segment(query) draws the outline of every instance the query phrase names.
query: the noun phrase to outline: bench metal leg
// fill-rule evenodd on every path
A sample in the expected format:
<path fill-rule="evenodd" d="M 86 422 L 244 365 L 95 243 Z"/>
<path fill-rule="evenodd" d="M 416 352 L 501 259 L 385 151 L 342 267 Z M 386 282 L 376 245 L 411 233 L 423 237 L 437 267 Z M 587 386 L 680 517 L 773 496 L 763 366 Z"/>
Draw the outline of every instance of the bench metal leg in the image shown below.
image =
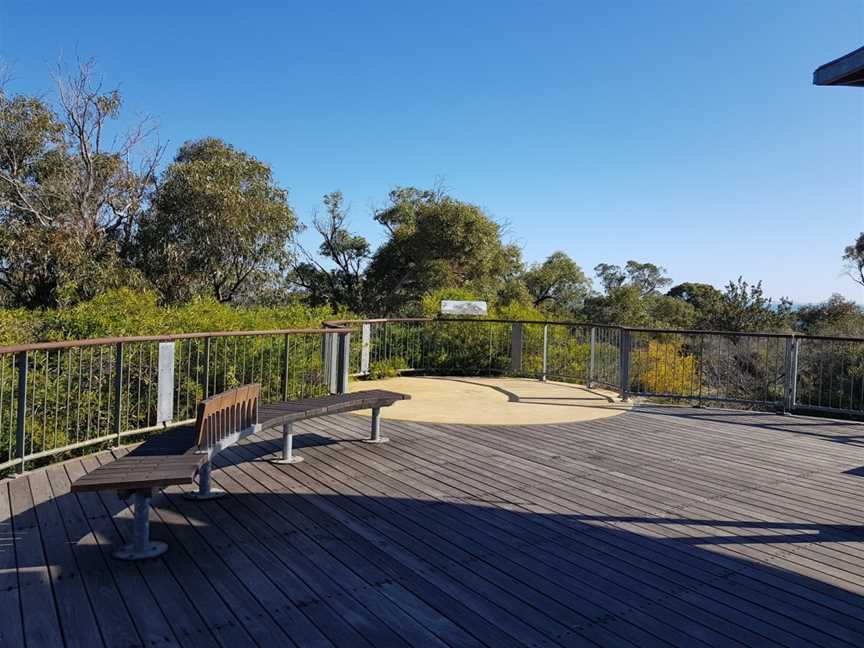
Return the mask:
<path fill-rule="evenodd" d="M 149 523 L 150 499 L 153 493 L 151 489 L 135 490 L 132 495 L 134 516 L 133 541 L 112 553 L 115 558 L 128 561 L 141 560 L 157 557 L 167 551 L 167 544 L 159 541 L 151 541 L 149 535 Z"/>
<path fill-rule="evenodd" d="M 380 435 L 380 408 L 372 408 L 371 436 L 369 439 L 365 439 L 364 442 L 369 443 L 385 443 L 389 441 L 389 439 Z"/>
<path fill-rule="evenodd" d="M 220 498 L 226 495 L 225 491 L 211 487 L 211 477 L 212 463 L 208 461 L 202 465 L 198 472 L 198 483 L 199 487 L 197 491 L 184 492 L 184 498 L 194 500 L 208 500 Z"/>
<path fill-rule="evenodd" d="M 298 463 L 303 461 L 303 456 L 293 455 L 293 424 L 289 423 L 285 423 L 283 426 L 283 443 L 282 458 L 271 460 L 271 463 L 279 465 Z"/>

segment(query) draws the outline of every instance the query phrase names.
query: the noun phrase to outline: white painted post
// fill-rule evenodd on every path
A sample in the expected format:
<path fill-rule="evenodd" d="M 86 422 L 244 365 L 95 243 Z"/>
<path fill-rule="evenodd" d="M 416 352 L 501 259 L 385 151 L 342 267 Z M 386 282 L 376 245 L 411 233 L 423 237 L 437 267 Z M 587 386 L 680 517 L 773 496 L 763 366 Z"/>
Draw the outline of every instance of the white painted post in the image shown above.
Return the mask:
<path fill-rule="evenodd" d="M 361 350 L 360 373 L 362 375 L 368 375 L 369 371 L 371 339 L 371 323 L 363 323 L 361 330 Z"/>

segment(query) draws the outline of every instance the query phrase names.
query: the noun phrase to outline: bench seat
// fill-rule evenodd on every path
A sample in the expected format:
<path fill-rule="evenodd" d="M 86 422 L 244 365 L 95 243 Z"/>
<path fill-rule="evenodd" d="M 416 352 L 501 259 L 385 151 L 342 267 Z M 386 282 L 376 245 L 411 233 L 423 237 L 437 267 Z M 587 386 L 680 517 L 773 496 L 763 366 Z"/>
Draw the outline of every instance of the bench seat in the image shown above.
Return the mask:
<path fill-rule="evenodd" d="M 162 488 L 173 485 L 189 485 L 194 483 L 195 478 L 203 464 L 209 460 L 205 453 L 197 453 L 198 448 L 195 442 L 195 429 L 192 425 L 168 429 L 157 436 L 152 437 L 127 454 L 83 476 L 71 485 L 72 492 L 103 490 L 117 490 L 123 492 L 147 488 Z"/>
<path fill-rule="evenodd" d="M 375 389 L 343 394 L 331 395 L 300 400 L 279 402 L 260 406 L 258 422 L 265 428 L 273 428 L 284 424 L 317 417 L 368 409 L 376 409 L 389 406 L 400 400 L 410 400 L 410 395 L 384 390 Z"/>
<path fill-rule="evenodd" d="M 299 420 L 364 409 L 372 409 L 372 433 L 369 442 L 378 443 L 387 441 L 380 436 L 380 408 L 411 397 L 403 394 L 381 390 L 371 390 L 277 403 L 264 406 L 259 405 L 260 385 L 253 384 L 236 388 L 211 397 L 199 403 L 195 425 L 172 428 L 152 437 L 128 454 L 81 477 L 70 486 L 73 492 L 116 490 L 123 499 L 133 498 L 134 522 L 133 542 L 114 552 L 115 557 L 127 560 L 139 560 L 160 555 L 168 549 L 166 543 L 149 540 L 149 516 L 150 500 L 157 490 L 169 486 L 194 484 L 197 476 L 199 490 L 183 493 L 186 497 L 202 500 L 215 498 L 225 494 L 210 487 L 211 458 L 241 439 L 262 429 L 282 426 L 283 450 L 281 459 L 275 459 L 274 463 L 294 463 L 303 459 L 293 455 L 292 424 Z"/>

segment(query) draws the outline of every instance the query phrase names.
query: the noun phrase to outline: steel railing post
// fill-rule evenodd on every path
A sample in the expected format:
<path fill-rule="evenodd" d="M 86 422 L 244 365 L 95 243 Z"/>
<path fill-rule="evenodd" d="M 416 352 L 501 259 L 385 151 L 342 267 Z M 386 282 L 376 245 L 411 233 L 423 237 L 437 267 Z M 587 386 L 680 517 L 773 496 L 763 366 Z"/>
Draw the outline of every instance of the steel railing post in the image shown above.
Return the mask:
<path fill-rule="evenodd" d="M 336 365 L 337 369 L 336 384 L 336 394 L 344 394 L 348 392 L 349 369 L 350 357 L 350 333 L 338 333 L 338 339 Z"/>
<path fill-rule="evenodd" d="M 16 359 L 18 366 L 17 407 L 16 432 L 16 450 L 18 461 L 17 471 L 19 474 L 24 472 L 25 468 L 25 460 L 26 454 L 25 447 L 26 415 L 27 399 L 26 390 L 28 375 L 28 355 L 26 351 L 16 353 Z"/>
<path fill-rule="evenodd" d="M 511 324 L 511 346 L 510 350 L 511 372 L 519 375 L 522 371 L 522 357 L 523 335 L 523 322 L 515 322 Z"/>
<path fill-rule="evenodd" d="M 593 386 L 595 375 L 595 363 L 596 341 L 596 327 L 591 327 L 590 332 L 590 342 L 589 365 L 588 371 L 587 386 L 589 389 Z"/>
<path fill-rule="evenodd" d="M 543 333 L 542 362 L 542 368 L 541 381 L 547 381 L 548 357 L 548 325 L 544 324 Z"/>
<path fill-rule="evenodd" d="M 793 411 L 796 403 L 798 355 L 799 347 L 799 340 L 794 336 L 786 337 L 786 355 L 783 409 L 784 413 Z"/>
<path fill-rule="evenodd" d="M 622 401 L 628 401 L 630 389 L 630 332 L 626 329 L 621 329 L 620 333 L 619 342 L 620 378 L 620 397 Z"/>
<path fill-rule="evenodd" d="M 114 399 L 113 408 L 115 443 L 119 448 L 121 441 L 122 425 L 121 427 L 122 405 L 122 393 L 123 365 L 124 347 L 123 342 L 117 342 L 115 349 L 114 388 Z"/>

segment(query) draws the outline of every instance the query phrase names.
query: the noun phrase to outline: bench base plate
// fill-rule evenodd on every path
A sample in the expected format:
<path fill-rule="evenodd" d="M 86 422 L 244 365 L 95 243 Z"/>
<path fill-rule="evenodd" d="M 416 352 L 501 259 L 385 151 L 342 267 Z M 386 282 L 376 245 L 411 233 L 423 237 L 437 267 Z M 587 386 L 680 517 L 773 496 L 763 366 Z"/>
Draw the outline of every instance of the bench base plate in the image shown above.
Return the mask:
<path fill-rule="evenodd" d="M 299 463 L 305 460 L 302 456 L 295 455 L 288 459 L 282 459 L 282 458 L 270 460 L 270 463 L 278 465 L 285 465 Z"/>
<path fill-rule="evenodd" d="M 225 491 L 218 489 L 211 489 L 208 492 L 204 493 L 197 491 L 192 491 L 184 492 L 183 495 L 184 499 L 203 501 L 221 498 L 227 495 Z"/>
<path fill-rule="evenodd" d="M 362 441 L 365 443 L 375 444 L 379 444 L 386 443 L 390 441 L 389 438 L 385 437 L 380 437 L 376 439 L 363 439 Z"/>
<path fill-rule="evenodd" d="M 113 556 L 117 559 L 129 561 L 143 560 L 157 557 L 165 553 L 168 549 L 166 542 L 156 541 L 151 541 L 146 546 L 144 550 L 139 550 L 132 544 L 128 544 L 113 552 Z"/>

